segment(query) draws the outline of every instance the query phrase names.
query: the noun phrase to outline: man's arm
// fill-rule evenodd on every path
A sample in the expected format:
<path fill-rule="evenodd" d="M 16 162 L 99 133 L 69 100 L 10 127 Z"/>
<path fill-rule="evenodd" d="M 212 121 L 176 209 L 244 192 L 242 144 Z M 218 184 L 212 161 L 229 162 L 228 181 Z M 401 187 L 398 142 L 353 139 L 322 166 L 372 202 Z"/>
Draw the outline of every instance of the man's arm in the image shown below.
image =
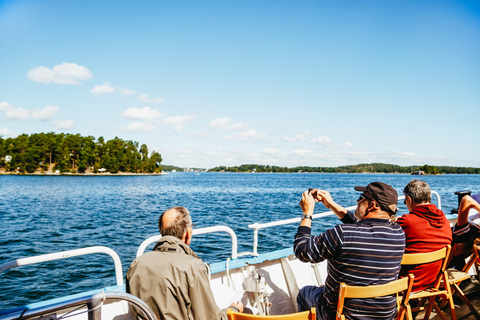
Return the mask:
<path fill-rule="evenodd" d="M 296 257 L 303 262 L 317 263 L 334 257 L 341 248 L 343 241 L 343 233 L 341 228 L 337 227 L 328 230 L 318 236 L 311 236 L 311 228 L 303 226 L 300 226 L 295 236 L 294 245 L 294 252 Z"/>
<path fill-rule="evenodd" d="M 347 209 L 340 205 L 335 202 L 332 198 L 329 192 L 324 190 L 317 190 L 316 196 L 317 195 L 316 199 L 317 201 L 321 201 L 325 206 L 325 207 L 333 212 L 337 215 L 339 219 L 343 219 L 347 213 Z"/>

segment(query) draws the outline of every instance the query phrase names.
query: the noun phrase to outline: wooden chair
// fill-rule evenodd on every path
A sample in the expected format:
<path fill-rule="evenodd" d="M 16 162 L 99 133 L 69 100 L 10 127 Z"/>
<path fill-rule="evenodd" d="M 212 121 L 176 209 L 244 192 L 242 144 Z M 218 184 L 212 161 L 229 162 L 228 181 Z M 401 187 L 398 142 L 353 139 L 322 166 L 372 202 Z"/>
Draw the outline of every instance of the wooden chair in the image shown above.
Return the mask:
<path fill-rule="evenodd" d="M 228 320 L 286 320 L 316 320 L 316 309 L 312 308 L 310 311 L 306 311 L 289 314 L 283 315 L 277 315 L 265 316 L 248 314 L 235 312 L 228 308 L 227 312 Z"/>
<path fill-rule="evenodd" d="M 343 283 L 340 284 L 339 295 L 337 306 L 336 320 L 345 320 L 345 315 L 343 314 L 344 302 L 345 298 L 372 298 L 390 295 L 397 294 L 397 319 L 398 320 L 404 319 L 405 317 L 409 320 L 413 319 L 410 306 L 408 303 L 414 279 L 414 275 L 410 274 L 408 276 L 391 282 L 386 284 L 365 286 L 350 286 Z M 400 292 L 403 295 L 398 295 Z"/>
<path fill-rule="evenodd" d="M 446 270 L 449 254 L 452 246 L 448 245 L 447 246 L 439 250 L 433 252 L 412 254 L 404 254 L 401 264 L 404 265 L 416 265 L 429 263 L 441 260 L 443 261 L 439 274 L 433 284 L 428 288 L 420 291 L 412 292 L 410 296 L 410 300 L 415 299 L 419 299 L 420 301 L 416 308 L 411 308 L 413 312 L 426 310 L 424 319 L 428 319 L 433 308 L 435 309 L 437 313 L 442 319 L 446 320 L 445 316 L 438 305 L 434 302 L 436 297 L 442 297 L 447 300 L 449 304 L 451 319 L 456 320 L 455 308 L 449 282 L 447 281 L 448 277 Z M 440 287 L 442 279 L 446 285 L 442 288 Z M 425 302 L 428 298 L 429 303 L 427 307 L 425 307 Z"/>
<path fill-rule="evenodd" d="M 448 281 L 452 291 L 452 295 L 455 294 L 462 300 L 476 319 L 480 320 L 480 315 L 476 309 L 472 305 L 459 286 L 461 282 L 465 280 L 470 279 L 470 275 L 468 273 L 469 269 L 475 264 L 477 266 L 480 261 L 478 252 L 479 248 L 474 242 L 473 247 L 473 251 L 469 258 L 468 263 L 464 266 L 462 270 L 451 269 L 447 269 Z M 444 306 L 449 302 L 445 300 L 440 304 L 440 308 Z M 453 253 L 455 248 L 457 244 L 454 244 L 452 251 Z"/>

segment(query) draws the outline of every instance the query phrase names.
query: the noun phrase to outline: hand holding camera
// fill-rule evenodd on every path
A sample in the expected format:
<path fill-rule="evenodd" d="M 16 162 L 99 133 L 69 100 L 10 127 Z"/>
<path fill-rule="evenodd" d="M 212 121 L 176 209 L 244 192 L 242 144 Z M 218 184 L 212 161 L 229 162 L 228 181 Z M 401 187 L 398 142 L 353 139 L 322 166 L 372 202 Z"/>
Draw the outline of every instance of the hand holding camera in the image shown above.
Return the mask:
<path fill-rule="evenodd" d="M 318 191 L 318 189 L 314 188 L 309 188 L 308 191 L 312 196 L 315 200 L 317 202 L 318 202 L 322 201 L 322 197 Z"/>

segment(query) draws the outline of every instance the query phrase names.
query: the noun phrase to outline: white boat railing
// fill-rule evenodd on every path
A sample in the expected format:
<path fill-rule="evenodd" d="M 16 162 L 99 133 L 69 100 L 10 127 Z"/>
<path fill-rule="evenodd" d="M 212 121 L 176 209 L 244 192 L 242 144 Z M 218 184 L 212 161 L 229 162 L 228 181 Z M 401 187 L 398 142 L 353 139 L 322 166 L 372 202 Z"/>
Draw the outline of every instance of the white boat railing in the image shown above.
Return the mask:
<path fill-rule="evenodd" d="M 218 232 L 225 232 L 229 234 L 231 238 L 232 245 L 231 256 L 232 259 L 236 259 L 238 255 L 237 252 L 237 237 L 234 231 L 230 228 L 226 226 L 213 226 L 211 227 L 201 228 L 193 230 L 193 235 L 197 235 Z M 146 248 L 151 244 L 156 242 L 161 239 L 161 235 L 157 235 L 150 237 L 141 243 L 137 251 L 136 258 L 144 254 Z"/>
<path fill-rule="evenodd" d="M 41 304 L 35 307 L 27 306 L 23 308 L 14 308 L 12 313 L 8 313 L 0 316 L 0 320 L 22 319 L 38 317 L 41 319 L 59 319 L 71 317 L 75 317 L 81 314 L 88 313 L 88 320 L 102 320 L 102 306 L 104 306 L 107 300 L 118 300 L 125 301 L 133 305 L 142 312 L 147 320 L 157 320 L 156 316 L 148 305 L 140 299 L 128 293 L 103 291 L 99 291 L 99 292 L 74 298 L 68 300 L 56 302 L 52 304 Z M 57 318 L 56 312 L 62 311 L 68 308 L 73 308 L 73 310 Z M 88 307 L 85 309 L 78 309 L 84 305 Z M 126 318 L 125 315 L 120 318 Z"/>
<path fill-rule="evenodd" d="M 90 247 L 59 252 L 53 253 L 18 259 L 11 261 L 5 263 L 0 265 L 0 273 L 6 270 L 16 267 L 40 263 L 44 262 L 85 255 L 97 253 L 102 253 L 107 254 L 114 260 L 116 279 L 117 285 L 123 285 L 123 274 L 121 261 L 117 253 L 113 250 L 107 247 L 101 246 L 93 246 L 95 247 Z"/>
<path fill-rule="evenodd" d="M 252 254 L 258 257 L 258 232 L 259 230 L 271 227 L 289 224 L 295 223 L 299 223 L 301 220 L 301 216 L 296 218 L 276 221 L 272 222 L 262 223 L 255 223 L 247 226 L 252 229 L 253 229 L 254 233 L 253 246 L 253 250 Z M 323 213 L 315 214 L 311 217 L 314 219 L 322 218 L 336 214 L 332 211 L 328 211 Z M 441 200 L 440 196 L 436 191 L 432 191 L 432 195 L 436 196 L 437 203 L 437 207 L 441 210 Z M 357 205 L 356 205 L 345 208 L 350 211 L 356 209 Z M 398 199 L 399 201 L 405 199 L 405 196 L 399 196 Z"/>

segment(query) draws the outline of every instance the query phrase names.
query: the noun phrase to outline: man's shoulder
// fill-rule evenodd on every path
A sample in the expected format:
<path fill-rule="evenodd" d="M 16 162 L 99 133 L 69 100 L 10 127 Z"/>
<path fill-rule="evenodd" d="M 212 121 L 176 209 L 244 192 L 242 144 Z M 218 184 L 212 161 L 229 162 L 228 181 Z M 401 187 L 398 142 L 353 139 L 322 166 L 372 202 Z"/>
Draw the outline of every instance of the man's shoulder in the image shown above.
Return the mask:
<path fill-rule="evenodd" d="M 395 233 L 404 233 L 400 224 L 396 222 L 392 222 L 387 219 L 365 219 L 357 222 L 353 224 L 349 224 L 341 225 L 344 233 L 356 233 L 364 231 L 366 232 Z"/>
<path fill-rule="evenodd" d="M 206 267 L 201 259 L 181 252 L 169 253 L 165 252 L 151 251 L 135 259 L 129 267 L 128 274 L 149 272 L 149 273 L 155 270 L 165 270 L 165 268 L 179 272 L 188 274 L 190 276 L 194 276 L 204 271 L 206 272 Z"/>

